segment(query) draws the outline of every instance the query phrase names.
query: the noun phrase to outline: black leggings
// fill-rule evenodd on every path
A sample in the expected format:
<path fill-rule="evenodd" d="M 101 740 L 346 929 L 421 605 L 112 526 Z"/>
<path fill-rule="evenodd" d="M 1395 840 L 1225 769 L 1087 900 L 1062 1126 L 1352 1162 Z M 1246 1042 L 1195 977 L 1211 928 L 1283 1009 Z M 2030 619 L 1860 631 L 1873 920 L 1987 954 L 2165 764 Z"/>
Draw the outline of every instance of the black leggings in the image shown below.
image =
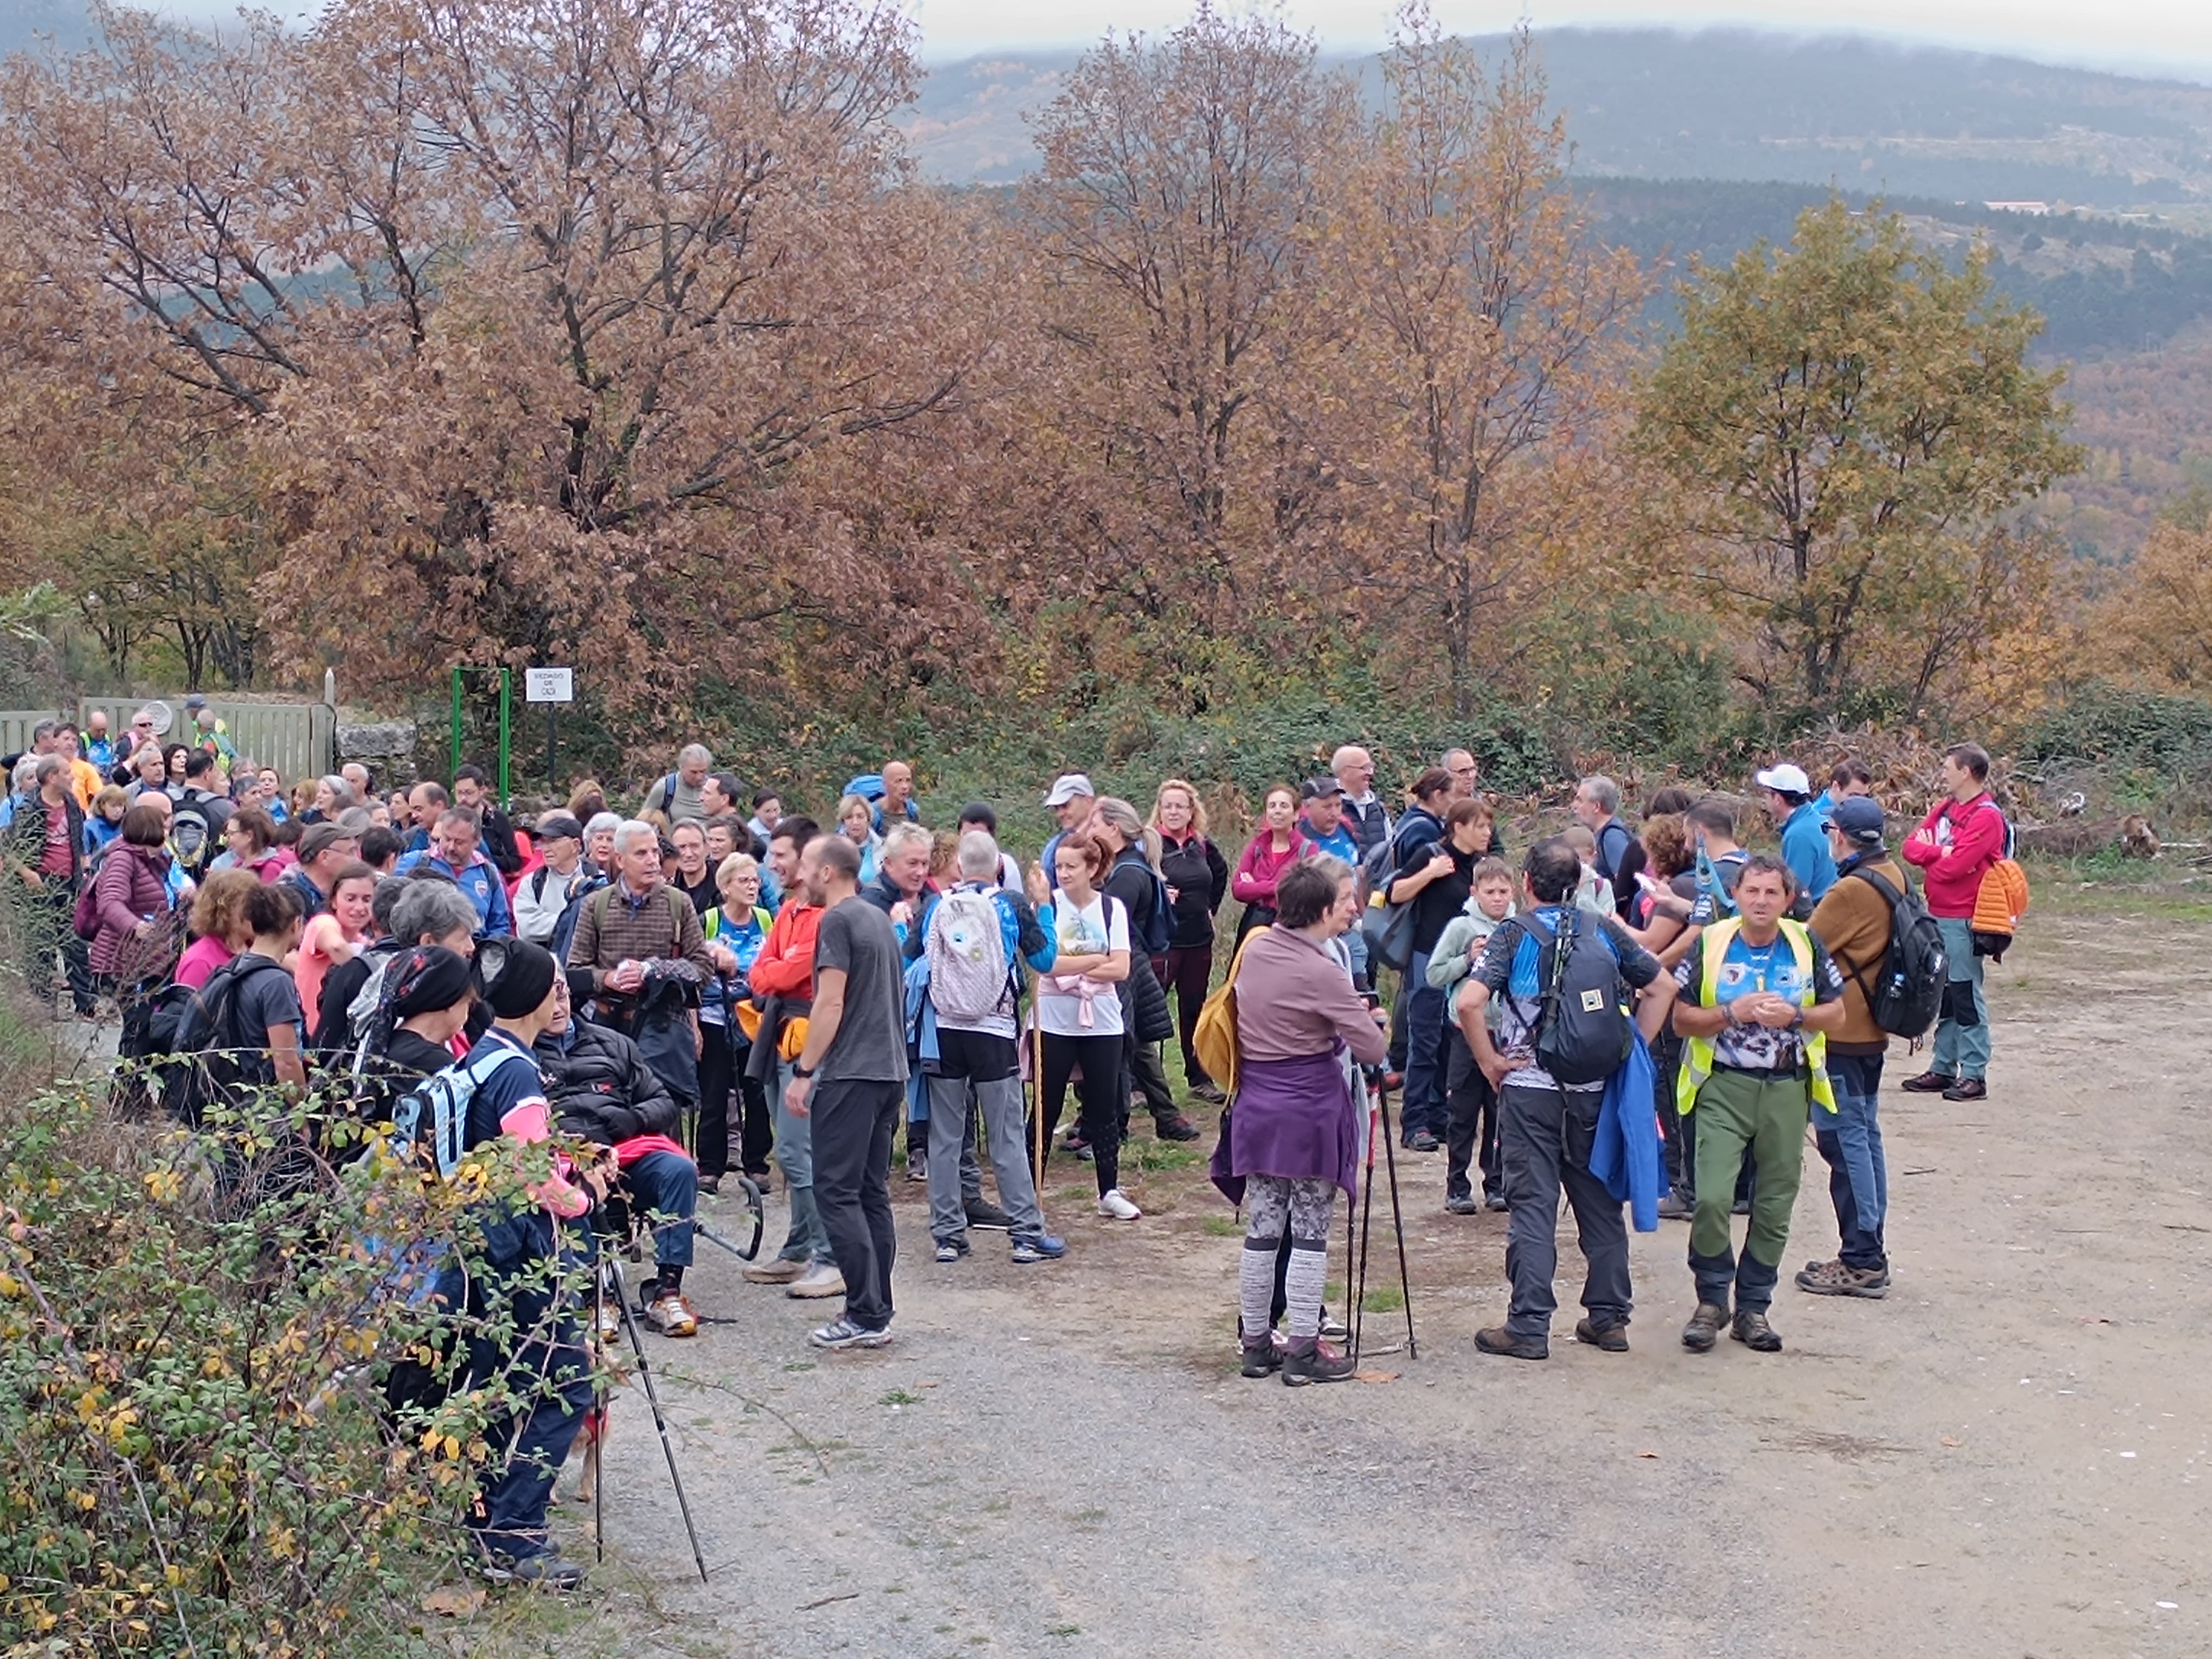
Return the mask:
<path fill-rule="evenodd" d="M 1208 994 L 1213 956 L 1213 944 L 1210 941 L 1193 947 L 1171 947 L 1164 958 L 1159 975 L 1163 986 L 1172 989 L 1176 999 L 1178 1030 L 1188 1084 L 1194 1086 L 1211 1080 L 1195 1054 L 1193 1040 L 1197 1019 Z"/>
<path fill-rule="evenodd" d="M 1124 1038 L 1121 1036 L 1065 1036 L 1048 1032 L 1042 1034 L 1042 1105 L 1048 1137 L 1058 1127 L 1070 1078 L 1079 1065 L 1084 1073 L 1077 1085 L 1079 1106 L 1079 1127 L 1093 1158 L 1097 1189 L 1101 1195 L 1118 1187 L 1118 1156 L 1125 1086 L 1122 1072 Z"/>

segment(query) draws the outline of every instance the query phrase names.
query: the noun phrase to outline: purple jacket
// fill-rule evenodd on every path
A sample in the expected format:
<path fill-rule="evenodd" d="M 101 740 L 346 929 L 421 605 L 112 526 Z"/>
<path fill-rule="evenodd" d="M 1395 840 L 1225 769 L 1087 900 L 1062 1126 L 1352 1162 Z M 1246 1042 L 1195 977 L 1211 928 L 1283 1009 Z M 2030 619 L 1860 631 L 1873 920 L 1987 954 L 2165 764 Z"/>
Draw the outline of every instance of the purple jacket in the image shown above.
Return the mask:
<path fill-rule="evenodd" d="M 1288 1179 L 1326 1179 L 1342 1188 L 1348 1199 L 1356 1197 L 1358 1179 L 1358 1123 L 1339 1046 L 1337 1050 L 1288 1060 L 1242 1059 L 1237 1068 L 1237 1090 L 1231 1109 L 1224 1114 L 1222 1134 L 1208 1170 L 1212 1183 L 1234 1204 L 1243 1204 L 1247 1176 L 1261 1174 Z"/>
<path fill-rule="evenodd" d="M 164 849 L 118 842 L 103 857 L 94 878 L 98 928 L 88 953 L 93 972 L 138 979 L 169 966 L 174 933 L 166 924 L 171 908 L 165 878 L 170 856 Z M 136 928 L 149 915 L 158 924 L 150 939 L 137 936 Z"/>

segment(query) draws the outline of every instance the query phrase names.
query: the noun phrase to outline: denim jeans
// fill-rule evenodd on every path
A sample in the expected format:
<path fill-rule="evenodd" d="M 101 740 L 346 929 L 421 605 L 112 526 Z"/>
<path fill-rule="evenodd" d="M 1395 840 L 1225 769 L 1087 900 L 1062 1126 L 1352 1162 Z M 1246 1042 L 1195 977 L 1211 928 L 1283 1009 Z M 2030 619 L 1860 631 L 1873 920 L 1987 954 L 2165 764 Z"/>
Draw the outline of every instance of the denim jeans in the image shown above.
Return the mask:
<path fill-rule="evenodd" d="M 785 1174 L 790 1211 L 790 1228 L 778 1259 L 824 1264 L 834 1261 L 828 1235 L 822 1224 L 815 1198 L 811 1117 L 793 1117 L 784 1104 L 792 1079 L 792 1062 L 779 1060 L 774 1111 L 775 1158 Z"/>
<path fill-rule="evenodd" d="M 1830 1055 L 1828 1066 L 1838 1107 L 1833 1116 L 1816 1109 L 1814 1114 L 1817 1145 L 1830 1170 L 1830 1190 L 1838 1220 L 1841 1261 L 1852 1268 L 1878 1270 L 1887 1267 L 1883 1231 L 1887 1206 L 1887 1167 L 1878 1117 L 1878 1096 L 1883 1062 L 1882 1055 Z"/>
<path fill-rule="evenodd" d="M 1936 919 L 1948 958 L 1948 980 L 1932 1050 L 1931 1069 L 1939 1073 L 1969 1079 L 1984 1079 L 1991 1051 L 1984 987 L 1984 961 L 1973 953 L 1971 920 L 1963 918 Z"/>
<path fill-rule="evenodd" d="M 1435 1134 L 1447 1128 L 1443 1042 L 1447 1030 L 1447 998 L 1444 992 L 1428 984 L 1426 971 L 1431 952 L 1417 951 L 1411 957 L 1404 978 L 1407 1041 L 1401 1131 L 1407 1138 L 1424 1127 Z"/>
<path fill-rule="evenodd" d="M 699 1170 L 689 1158 L 665 1152 L 653 1152 L 635 1160 L 623 1172 L 623 1184 L 640 1218 L 660 1217 L 653 1227 L 655 1262 L 663 1267 L 690 1267 L 694 1255 L 693 1218 L 696 1213 Z"/>

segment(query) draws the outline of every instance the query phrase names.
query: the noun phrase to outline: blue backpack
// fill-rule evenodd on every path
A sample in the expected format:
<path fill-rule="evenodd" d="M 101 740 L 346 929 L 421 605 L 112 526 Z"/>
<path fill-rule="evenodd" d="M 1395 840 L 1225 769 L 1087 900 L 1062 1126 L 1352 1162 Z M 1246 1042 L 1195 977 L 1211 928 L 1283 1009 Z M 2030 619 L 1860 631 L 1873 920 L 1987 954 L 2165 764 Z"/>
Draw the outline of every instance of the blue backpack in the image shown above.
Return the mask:
<path fill-rule="evenodd" d="M 401 1097 L 394 1106 L 392 1146 L 395 1157 L 411 1163 L 418 1154 L 418 1142 L 428 1130 L 429 1152 L 441 1178 L 450 1179 L 465 1151 L 465 1140 L 469 1106 L 477 1088 L 503 1063 L 532 1058 L 523 1050 L 500 1047 L 471 1060 L 455 1061 Z"/>

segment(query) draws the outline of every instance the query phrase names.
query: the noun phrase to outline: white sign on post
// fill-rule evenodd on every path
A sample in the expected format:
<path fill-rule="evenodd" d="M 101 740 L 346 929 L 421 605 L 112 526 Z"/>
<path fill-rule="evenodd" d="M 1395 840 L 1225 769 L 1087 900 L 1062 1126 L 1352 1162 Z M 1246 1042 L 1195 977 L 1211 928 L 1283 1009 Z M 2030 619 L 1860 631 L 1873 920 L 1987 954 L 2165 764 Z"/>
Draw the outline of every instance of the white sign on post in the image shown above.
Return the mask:
<path fill-rule="evenodd" d="M 568 667 L 526 668 L 526 701 L 530 703 L 566 703 L 574 702 L 573 669 Z"/>

